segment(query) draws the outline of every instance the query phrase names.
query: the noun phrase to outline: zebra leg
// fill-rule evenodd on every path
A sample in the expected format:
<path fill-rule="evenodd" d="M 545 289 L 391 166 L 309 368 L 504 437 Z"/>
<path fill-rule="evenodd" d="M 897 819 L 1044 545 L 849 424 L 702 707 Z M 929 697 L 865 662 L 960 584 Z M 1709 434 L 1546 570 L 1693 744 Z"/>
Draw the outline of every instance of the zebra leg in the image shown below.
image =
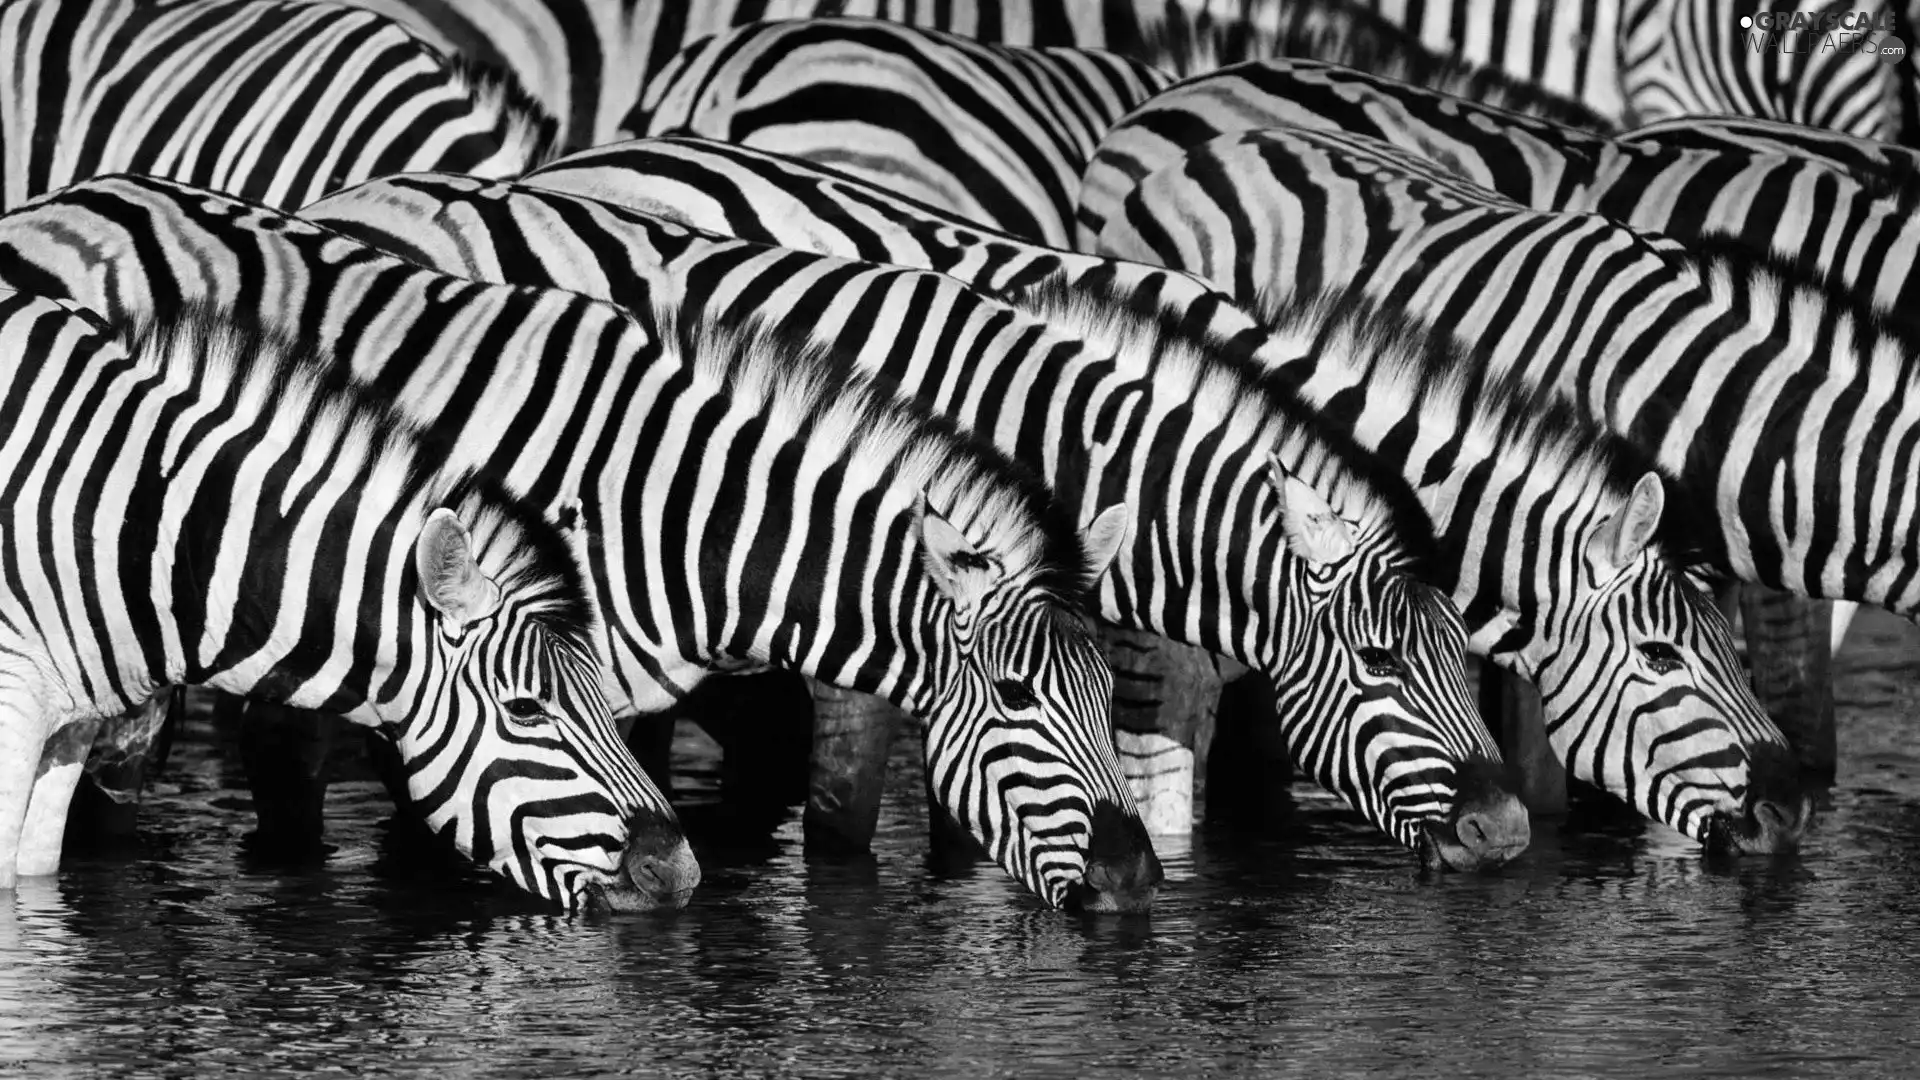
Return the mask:
<path fill-rule="evenodd" d="M 1802 769 L 1830 778 L 1836 768 L 1837 742 L 1831 679 L 1831 651 L 1834 621 L 1833 602 L 1789 595 L 1749 584 L 1742 588 L 1742 611 L 1748 645 L 1748 658 L 1756 695 L 1791 742 Z"/>
<path fill-rule="evenodd" d="M 1859 602 L 1847 601 L 1832 601 L 1829 658 L 1838 654 L 1850 626 L 1860 607 Z"/>
<path fill-rule="evenodd" d="M 901 721 L 900 711 L 881 698 L 812 682 L 814 725 L 809 764 L 808 790 L 803 818 L 803 833 L 808 849 L 853 854 L 868 852 L 876 829 L 890 748 Z"/>
<path fill-rule="evenodd" d="M 672 799 L 672 781 L 671 754 L 677 719 L 673 713 L 663 714 L 643 714 L 620 720 L 625 727 L 624 738 L 628 747 L 648 777 L 666 798 Z"/>
<path fill-rule="evenodd" d="M 16 872 L 22 877 L 46 876 L 57 872 L 63 845 L 69 807 L 85 767 L 88 755 L 103 723 L 98 717 L 70 722 L 57 729 L 43 746 L 29 798 L 15 859 Z"/>
<path fill-rule="evenodd" d="M 1481 713 L 1492 725 L 1504 759 L 1520 774 L 1520 798 L 1532 814 L 1564 815 L 1569 807 L 1566 769 L 1554 750 L 1545 728 L 1542 698 L 1532 683 L 1483 661 L 1478 665 Z"/>
<path fill-rule="evenodd" d="M 320 846 L 324 826 L 325 772 L 336 725 L 344 721 L 330 714 L 248 700 L 240 705 L 243 718 L 238 732 L 240 751 L 257 818 L 257 830 L 248 845 L 257 853 L 272 855 L 309 853 Z"/>
<path fill-rule="evenodd" d="M 1711 590 L 1715 602 L 1730 625 L 1737 621 L 1740 604 L 1741 584 L 1737 581 L 1723 581 L 1714 585 Z"/>
<path fill-rule="evenodd" d="M 1271 829 L 1291 813 L 1292 758 L 1276 710 L 1275 694 L 1266 676 L 1228 661 L 1220 661 L 1224 683 L 1220 689 L 1202 787 L 1207 822 L 1261 830 Z"/>
<path fill-rule="evenodd" d="M 805 677 L 790 671 L 775 670 L 713 676 L 701 682 L 679 706 L 711 735 L 722 748 L 721 801 L 741 820 L 757 824 L 776 825 L 791 807 L 808 801 L 809 755 L 813 742 L 814 700 Z"/>
<path fill-rule="evenodd" d="M 43 703 L 43 689 L 33 677 L 34 673 L 0 669 L 0 889 L 14 889 L 18 878 L 17 863 L 32 794 L 51 732 L 47 729 L 51 712 Z"/>
<path fill-rule="evenodd" d="M 1114 672 L 1113 718 L 1116 744 L 1122 767 L 1150 835 L 1185 834 L 1193 829 L 1196 761 L 1211 737 L 1223 681 L 1209 652 L 1170 641 L 1158 635 L 1101 623 L 1094 631 Z"/>
<path fill-rule="evenodd" d="M 86 781 L 79 786 L 68 822 L 68 838 L 79 840 L 130 836 L 136 829 L 138 805 L 149 769 L 157 767 L 161 739 L 169 723 L 179 723 L 185 694 L 181 688 L 165 687 L 138 707 L 104 721 L 90 751 L 85 768 Z"/>

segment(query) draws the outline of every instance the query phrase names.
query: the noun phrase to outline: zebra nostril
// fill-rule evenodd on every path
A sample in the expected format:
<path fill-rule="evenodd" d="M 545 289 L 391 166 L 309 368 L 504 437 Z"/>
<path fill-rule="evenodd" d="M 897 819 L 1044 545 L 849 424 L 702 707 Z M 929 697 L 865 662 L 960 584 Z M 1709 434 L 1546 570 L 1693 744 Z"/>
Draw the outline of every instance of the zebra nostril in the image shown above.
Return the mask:
<path fill-rule="evenodd" d="M 621 873 L 628 885 L 655 906 L 684 907 L 701 878 L 699 866 L 676 822 L 664 818 L 635 823 L 630 829 L 628 843 L 622 858 Z"/>
<path fill-rule="evenodd" d="M 1459 821 L 1458 830 L 1462 843 L 1471 848 L 1480 848 L 1488 843 L 1488 830 L 1477 815 L 1468 815 Z"/>
<path fill-rule="evenodd" d="M 1069 888 L 1064 905 L 1073 911 L 1134 913 L 1148 911 L 1165 874 L 1140 819 L 1111 804 L 1101 803 L 1096 808 L 1082 880 Z"/>

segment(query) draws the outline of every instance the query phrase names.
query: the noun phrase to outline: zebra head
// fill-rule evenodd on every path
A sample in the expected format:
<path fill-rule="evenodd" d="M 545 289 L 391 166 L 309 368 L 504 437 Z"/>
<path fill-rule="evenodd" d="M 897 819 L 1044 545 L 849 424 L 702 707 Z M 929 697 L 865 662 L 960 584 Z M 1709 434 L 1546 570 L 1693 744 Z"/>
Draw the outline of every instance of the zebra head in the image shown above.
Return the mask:
<path fill-rule="evenodd" d="M 1276 455 L 1270 455 L 1268 475 L 1278 496 L 1281 532 L 1298 568 L 1282 587 L 1310 600 L 1300 607 L 1308 613 L 1294 640 L 1306 643 L 1268 664 L 1279 720 L 1294 758 L 1321 786 L 1341 796 L 1379 828 L 1416 851 L 1427 869 L 1476 869 L 1501 865 L 1526 849 L 1531 823 L 1490 735 L 1473 705 L 1465 677 L 1466 626 L 1447 596 L 1410 575 L 1398 542 L 1386 524 L 1365 527 L 1336 513 L 1315 489 L 1291 474 Z"/>
<path fill-rule="evenodd" d="M 601 683 L 602 668 L 593 645 L 593 609 L 575 562 L 556 532 L 523 527 L 494 508 L 478 509 L 463 499 L 461 514 L 443 505 L 427 517 L 413 547 L 417 594 L 430 624 L 420 696 L 395 734 L 411 792 L 434 831 L 450 833 L 459 850 L 526 890 L 575 910 L 620 910 L 683 905 L 700 875 L 669 803 L 645 777 L 616 733 Z"/>
<path fill-rule="evenodd" d="M 1786 739 L 1754 697 L 1726 620 L 1715 603 L 1689 582 L 1653 540 L 1665 507 L 1665 487 L 1658 473 L 1646 473 L 1620 508 L 1584 531 L 1572 562 L 1568 608 L 1525 664 L 1541 692 L 1552 746 L 1574 775 L 1614 793 L 1637 808 L 1718 853 L 1764 853 L 1794 849 L 1810 819 L 1811 801 L 1802 791 Z"/>
<path fill-rule="evenodd" d="M 925 710 L 929 786 L 946 811 L 971 832 L 1005 870 L 1053 906 L 1095 911 L 1144 911 L 1164 876 L 1119 763 L 1111 723 L 1112 673 L 1087 625 L 1055 587 L 1012 575 L 921 497 L 915 515 L 923 563 L 938 599 L 933 609 L 943 666 Z M 1114 561 L 1125 533 L 1125 509 L 1116 505 L 1099 515 L 1082 537 L 1084 583 L 1098 579 Z"/>

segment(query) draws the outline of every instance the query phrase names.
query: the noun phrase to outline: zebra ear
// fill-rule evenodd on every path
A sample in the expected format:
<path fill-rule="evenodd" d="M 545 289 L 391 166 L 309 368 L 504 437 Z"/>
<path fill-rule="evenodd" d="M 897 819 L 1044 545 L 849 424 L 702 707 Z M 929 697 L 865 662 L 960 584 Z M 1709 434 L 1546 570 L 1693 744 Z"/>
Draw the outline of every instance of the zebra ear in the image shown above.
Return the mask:
<path fill-rule="evenodd" d="M 1648 472 L 1637 482 L 1624 508 L 1601 524 L 1589 543 L 1588 558 L 1597 569 L 1608 572 L 1617 572 L 1638 558 L 1652 540 L 1657 530 L 1664 508 L 1665 488 L 1658 473 Z"/>
<path fill-rule="evenodd" d="M 929 506 L 923 492 L 916 502 L 916 521 L 920 537 L 924 564 L 936 588 L 963 610 L 975 609 L 996 580 L 993 561 L 978 551 L 962 532 Z"/>
<path fill-rule="evenodd" d="M 1087 578 L 1089 583 L 1097 583 L 1115 563 L 1127 534 L 1129 509 L 1125 503 L 1117 503 L 1100 512 L 1083 531 L 1082 538 L 1088 555 Z"/>
<path fill-rule="evenodd" d="M 498 585 L 486 576 L 475 559 L 467 531 L 450 508 L 440 507 L 429 516 L 416 542 L 415 563 L 424 599 L 441 615 L 463 626 L 489 616 L 501 606 L 502 598 Z"/>
<path fill-rule="evenodd" d="M 1279 498 L 1281 525 L 1291 551 L 1315 565 L 1329 565 L 1347 557 L 1358 547 L 1351 526 L 1337 515 L 1319 493 L 1287 470 L 1276 454 L 1269 452 L 1270 480 Z"/>

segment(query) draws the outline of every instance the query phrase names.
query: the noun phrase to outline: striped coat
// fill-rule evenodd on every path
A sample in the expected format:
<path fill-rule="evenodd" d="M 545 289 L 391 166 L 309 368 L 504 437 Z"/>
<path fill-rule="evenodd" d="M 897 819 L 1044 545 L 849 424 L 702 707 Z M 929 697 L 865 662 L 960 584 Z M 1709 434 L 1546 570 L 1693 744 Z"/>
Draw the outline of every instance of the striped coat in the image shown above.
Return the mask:
<path fill-rule="evenodd" d="M 195 298 L 243 311 L 270 312 L 304 336 L 335 341 L 341 367 L 530 497 L 578 520 L 605 627 L 617 706 L 624 712 L 660 710 L 713 670 L 772 665 L 885 698 L 927 720 L 928 765 L 944 804 L 1009 872 L 1053 904 L 1145 906 L 1159 873 L 1115 758 L 1108 716 L 1112 679 L 1076 611 L 1083 591 L 1113 560 L 1116 513 L 1101 516 L 1083 533 L 1032 478 L 989 446 L 874 388 L 833 356 L 752 321 L 683 317 L 666 296 L 629 314 L 571 293 L 478 284 L 423 270 L 331 232 L 255 205 L 156 179 L 116 178 L 77 185 L 0 220 L 0 282 L 67 291 L 119 310 L 166 311 Z"/>
<path fill-rule="evenodd" d="M 1401 510 L 1292 415 L 1275 409 L 1247 369 L 1209 357 L 1206 343 L 1092 291 L 1061 291 L 1046 283 L 996 304 L 941 277 L 706 236 L 638 214 L 525 187 L 418 175 L 374 182 L 304 209 L 302 215 L 464 277 L 571 285 L 618 301 L 634 299 L 634 284 L 593 269 L 617 265 L 656 289 L 678 289 L 682 304 L 730 314 L 789 314 L 817 338 L 861 344 L 859 361 L 1037 468 L 1071 505 L 1122 499 L 1135 510 L 1127 544 L 1100 601 L 1107 618 L 1234 657 L 1262 671 L 1278 685 L 1281 722 L 1296 760 L 1385 831 L 1446 866 L 1463 867 L 1504 860 L 1524 844 L 1523 812 L 1492 777 L 1497 754 L 1467 699 L 1461 657 L 1464 634 L 1439 594 L 1406 573 L 1419 557 L 1396 536 Z M 1296 476 L 1334 495 L 1331 506 Z"/>
<path fill-rule="evenodd" d="M 1603 596 L 1657 595 L 1658 605 L 1634 614 L 1648 634 L 1679 645 L 1707 671 L 1738 670 L 1723 624 L 1691 615 L 1690 601 L 1664 559 L 1642 559 L 1603 588 L 1567 578 L 1552 559 L 1558 537 L 1622 518 L 1644 476 L 1631 470 L 1634 455 L 1570 416 L 1556 434 L 1533 423 L 1531 411 L 1462 382 L 1420 375 L 1427 345 L 1391 320 L 1358 343 L 1348 334 L 1376 316 L 1361 306 L 1274 328 L 1259 326 L 1234 302 L 1189 276 L 1152 267 L 1043 248 L 989 232 L 860 182 L 769 154 L 692 140 L 667 140 L 608 147 L 575 156 L 529 177 L 527 183 L 617 201 L 790 245 L 931 267 L 1016 299 L 1024 285 L 1056 277 L 1098 297 L 1116 290 L 1132 303 L 1173 312 L 1221 356 L 1251 359 L 1288 415 L 1349 416 L 1343 405 L 1329 413 L 1325 398 L 1298 399 L 1287 388 L 1315 378 L 1376 388 L 1362 429 L 1333 429 L 1377 484 L 1416 484 L 1418 513 L 1440 529 L 1439 548 L 1428 565 L 1459 603 L 1479 649 L 1534 675 L 1555 666 L 1521 658 L 1565 655 L 1598 665 L 1594 674 L 1546 679 L 1548 712 L 1575 773 L 1610 788 L 1649 814 L 1695 836 L 1715 805 L 1743 821 L 1747 812 L 1723 792 L 1771 790 L 1748 780 L 1748 761 L 1768 758 L 1781 741 L 1738 679 L 1705 680 L 1672 711 L 1648 710 L 1640 729 L 1673 731 L 1651 751 L 1619 739 L 1613 717 L 1639 707 L 1588 691 L 1593 684 L 1631 695 L 1639 689 L 1613 681 L 1601 658 L 1630 647 Z M 1454 505 L 1454 492 L 1435 487 L 1407 446 L 1433 453 L 1437 465 L 1483 476 L 1462 490 L 1470 510 Z M 1644 780 L 1653 773 L 1692 777 L 1722 793 L 1698 804 L 1671 798 Z M 1452 433 L 1422 432 L 1416 417 L 1460 417 Z M 1721 773 L 1712 760 L 1738 762 Z"/>
<path fill-rule="evenodd" d="M 78 761 L 35 775 L 45 744 L 140 703 L 166 684 L 200 684 L 304 707 L 323 707 L 390 732 L 427 822 L 472 858 L 527 890 L 570 908 L 680 902 L 697 877 L 670 809 L 639 772 L 614 731 L 601 684 L 593 597 L 560 529 L 489 480 L 471 477 L 374 398 L 315 377 L 300 350 L 274 334 L 220 322 L 194 308 L 124 332 L 72 307 L 21 293 L 0 295 L 0 397 L 11 423 L 0 434 L 0 769 L 0 882 L 53 870 Z"/>
<path fill-rule="evenodd" d="M 1909 390 L 1916 343 L 1865 304 L 1735 248 L 1700 256 L 1597 215 L 1529 211 L 1373 139 L 1300 129 L 1272 129 L 1217 138 L 1145 180 L 1128 202 L 1127 222 L 1152 222 L 1145 232 L 1109 225 L 1101 245 L 1219 274 L 1252 293 L 1284 294 L 1300 266 L 1315 266 L 1328 286 L 1350 281 L 1421 313 L 1442 331 L 1479 342 L 1478 362 L 1564 392 L 1589 415 L 1645 446 L 1697 493 L 1711 542 L 1705 551 L 1718 571 L 1797 594 L 1873 602 L 1906 613 L 1920 612 L 1920 545 L 1902 471 L 1920 402 Z M 1202 190 L 1214 206 L 1236 206 L 1234 225 L 1192 233 L 1186 224 L 1209 219 L 1191 212 Z"/>
<path fill-rule="evenodd" d="M 165 4 L 127 0 L 13 0 L 0 8 L 0 187 L 0 209 L 79 180 L 120 171 L 159 175 L 291 208 L 342 186 L 392 172 L 444 168 L 486 176 L 514 175 L 546 158 L 552 148 L 553 124 L 506 79 L 447 61 L 394 24 L 369 13 L 307 0 L 190 0 Z"/>
<path fill-rule="evenodd" d="M 1890 310 L 1920 312 L 1920 225 L 1909 210 L 1920 190 L 1895 176 L 1891 167 L 1843 154 L 1862 141 L 1806 129 L 1795 129 L 1806 145 L 1714 132 L 1710 124 L 1676 125 L 1610 137 L 1317 62 L 1275 59 L 1188 80 L 1130 115 L 1104 137 L 1088 169 L 1077 212 L 1078 243 L 1088 247 L 1142 177 L 1177 162 L 1188 149 L 1229 132 L 1283 126 L 1314 128 L 1379 139 L 1458 177 L 1538 210 L 1592 211 L 1640 229 L 1700 244 L 1734 241 L 1761 255 L 1770 253 L 1844 287 L 1870 288 L 1877 302 Z M 1871 143 L 1886 158 L 1908 152 Z M 1834 147 L 1826 156 L 1810 152 L 1816 144 Z"/>
<path fill-rule="evenodd" d="M 623 127 L 634 135 L 691 134 L 777 151 L 858 175 L 1011 233 L 1063 246 L 1079 182 L 1096 142 L 1121 116 L 1172 81 L 1171 76 L 1114 54 L 1084 49 L 1041 49 L 980 44 L 957 36 L 863 19 L 826 18 L 750 25 L 709 38 L 684 51 L 649 86 Z"/>

